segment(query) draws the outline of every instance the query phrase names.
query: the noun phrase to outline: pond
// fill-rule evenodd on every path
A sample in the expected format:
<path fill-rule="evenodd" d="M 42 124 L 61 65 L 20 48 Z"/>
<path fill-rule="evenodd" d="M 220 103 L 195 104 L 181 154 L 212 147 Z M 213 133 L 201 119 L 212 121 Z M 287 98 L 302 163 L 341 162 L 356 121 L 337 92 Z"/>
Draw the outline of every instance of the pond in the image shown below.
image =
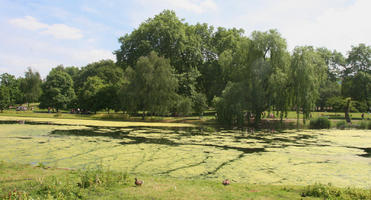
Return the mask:
<path fill-rule="evenodd" d="M 274 132 L 249 132 L 237 130 L 229 130 L 207 131 L 201 128 L 193 127 L 183 128 L 175 127 L 171 128 L 155 127 L 120 127 L 82 126 L 17 123 L 12 124 L 3 122 L 0 126 L 0 160 L 11 162 L 35 164 L 42 163 L 49 166 L 84 169 L 102 165 L 110 170 L 125 171 L 134 174 L 145 174 L 183 178 L 197 178 L 221 180 L 227 178 L 235 182 L 243 182 L 253 184 L 273 184 L 304 185 L 316 183 L 331 183 L 337 186 L 371 187 L 371 131 L 363 130 L 317 130 Z"/>

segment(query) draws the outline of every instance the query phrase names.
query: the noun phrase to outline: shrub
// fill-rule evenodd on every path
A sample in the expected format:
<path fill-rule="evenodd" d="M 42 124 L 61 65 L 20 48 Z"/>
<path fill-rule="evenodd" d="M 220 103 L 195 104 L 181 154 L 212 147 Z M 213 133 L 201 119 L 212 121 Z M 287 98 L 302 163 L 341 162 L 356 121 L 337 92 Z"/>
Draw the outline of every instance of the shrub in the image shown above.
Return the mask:
<path fill-rule="evenodd" d="M 361 121 L 358 127 L 360 129 L 368 129 L 369 123 L 365 121 Z"/>
<path fill-rule="evenodd" d="M 316 184 L 309 186 L 307 186 L 301 196 L 304 197 L 308 196 L 319 197 L 326 199 L 340 199 L 344 200 L 359 199 L 370 199 L 371 197 L 371 193 L 366 190 L 351 188 L 339 188 L 331 186 L 331 184 L 325 185 L 316 183 Z"/>
<path fill-rule="evenodd" d="M 319 117 L 317 118 L 311 119 L 310 122 L 310 129 L 326 129 L 330 128 L 331 124 L 330 120 L 326 117 Z"/>
<path fill-rule="evenodd" d="M 348 127 L 347 123 L 345 122 L 347 121 L 338 121 L 336 124 L 336 128 L 344 130 L 344 129 Z"/>
<path fill-rule="evenodd" d="M 104 171 L 102 167 L 98 167 L 97 169 L 88 170 L 80 171 L 79 175 L 81 183 L 79 181 L 78 186 L 82 188 L 87 188 L 93 186 L 101 186 L 105 187 L 117 184 L 121 184 L 125 183 L 128 177 L 128 173 L 115 173 L 111 171 L 105 170 Z"/>

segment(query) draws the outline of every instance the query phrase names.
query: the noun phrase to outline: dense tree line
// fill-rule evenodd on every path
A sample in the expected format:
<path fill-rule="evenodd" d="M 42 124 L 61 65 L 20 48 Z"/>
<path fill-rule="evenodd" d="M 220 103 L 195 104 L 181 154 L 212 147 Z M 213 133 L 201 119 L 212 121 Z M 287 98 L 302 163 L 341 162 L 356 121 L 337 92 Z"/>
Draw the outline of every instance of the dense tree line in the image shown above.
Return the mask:
<path fill-rule="evenodd" d="M 179 19 L 173 11 L 166 10 L 152 18 L 149 18 L 131 33 L 119 38 L 120 48 L 114 52 L 118 61 L 106 60 L 92 63 L 82 68 L 58 66 L 51 71 L 44 81 L 40 80 L 40 75 L 30 69 L 26 72 L 24 78 L 17 78 L 8 74 L 1 74 L 0 97 L 0 110 L 12 104 L 40 101 L 40 108 L 67 109 L 79 109 L 92 112 L 103 110 L 123 111 L 131 114 L 140 112 L 144 115 L 188 115 L 193 112 L 200 115 L 209 107 L 215 108 L 218 121 L 231 125 L 242 125 L 248 118 L 254 118 L 253 122 L 258 123 L 264 112 L 273 113 L 282 120 L 290 109 L 298 113 L 303 113 L 303 122 L 310 117 L 310 111 L 318 110 L 344 111 L 347 104 L 346 98 L 351 98 L 350 110 L 364 112 L 370 109 L 371 77 L 371 46 L 360 44 L 351 48 L 347 58 L 337 51 L 307 46 L 296 47 L 291 53 L 287 50 L 286 40 L 274 29 L 266 32 L 254 31 L 250 37 L 244 35 L 244 30 L 238 29 L 215 28 L 206 24 L 191 25 Z"/>

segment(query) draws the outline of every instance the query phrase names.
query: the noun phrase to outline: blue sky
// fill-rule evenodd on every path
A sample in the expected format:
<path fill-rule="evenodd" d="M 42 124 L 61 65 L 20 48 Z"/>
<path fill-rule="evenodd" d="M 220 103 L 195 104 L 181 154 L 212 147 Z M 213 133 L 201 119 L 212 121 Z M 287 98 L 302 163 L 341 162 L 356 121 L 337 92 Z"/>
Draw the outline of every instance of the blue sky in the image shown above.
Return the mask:
<path fill-rule="evenodd" d="M 265 31 L 272 28 L 277 29 L 287 41 L 290 50 L 299 45 L 312 45 L 318 47 L 324 46 L 330 49 L 335 49 L 345 54 L 351 46 L 361 43 L 371 44 L 371 26 L 369 21 L 371 17 L 371 0 L 228 0 L 120 0 L 18 0 L 0 0 L 0 74 L 5 72 L 21 77 L 29 66 L 38 71 L 45 77 L 50 69 L 60 64 L 67 66 L 83 66 L 89 63 L 103 59 L 114 59 L 112 52 L 119 48 L 118 38 L 138 27 L 140 23 L 165 9 L 173 9 L 179 17 L 192 24 L 199 22 L 216 26 L 243 28 L 248 36 L 254 30 Z"/>

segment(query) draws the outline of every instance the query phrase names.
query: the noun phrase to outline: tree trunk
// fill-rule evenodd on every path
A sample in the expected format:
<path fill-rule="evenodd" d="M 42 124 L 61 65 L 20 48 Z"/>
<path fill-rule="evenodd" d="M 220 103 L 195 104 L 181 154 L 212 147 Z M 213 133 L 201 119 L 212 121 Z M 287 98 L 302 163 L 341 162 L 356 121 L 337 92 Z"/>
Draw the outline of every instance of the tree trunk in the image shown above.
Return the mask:
<path fill-rule="evenodd" d="M 261 118 L 261 112 L 257 112 L 257 113 L 254 120 L 254 125 L 257 129 Z"/>
<path fill-rule="evenodd" d="M 299 118 L 300 118 L 299 114 L 300 114 L 298 106 L 296 106 L 297 118 L 297 129 L 299 129 Z"/>
<path fill-rule="evenodd" d="M 282 129 L 283 119 L 284 113 L 281 111 L 280 114 L 280 125 Z"/>
<path fill-rule="evenodd" d="M 347 100 L 345 108 L 345 118 L 348 123 L 351 123 L 351 120 L 349 114 L 350 110 L 351 98 L 347 98 Z"/>

